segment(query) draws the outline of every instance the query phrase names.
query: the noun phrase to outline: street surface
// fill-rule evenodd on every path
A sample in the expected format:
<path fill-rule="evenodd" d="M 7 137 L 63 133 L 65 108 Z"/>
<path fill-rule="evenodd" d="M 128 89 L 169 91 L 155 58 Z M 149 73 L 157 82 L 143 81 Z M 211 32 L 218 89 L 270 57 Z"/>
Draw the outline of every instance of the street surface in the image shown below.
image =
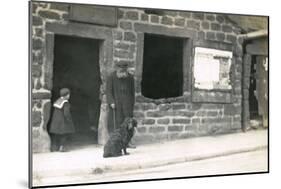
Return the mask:
<path fill-rule="evenodd" d="M 162 178 L 181 177 L 200 176 L 205 175 L 228 174 L 242 173 L 257 172 L 264 172 L 268 170 L 267 163 L 268 162 L 267 155 L 267 149 L 257 151 L 237 154 L 225 156 L 209 159 L 197 161 L 175 164 L 164 166 L 159 167 L 122 172 L 118 172 L 106 174 L 95 175 L 83 177 L 86 182 L 102 182 L 115 181 L 134 180 L 151 179 Z M 81 177 L 76 179 L 79 180 L 83 178 Z"/>

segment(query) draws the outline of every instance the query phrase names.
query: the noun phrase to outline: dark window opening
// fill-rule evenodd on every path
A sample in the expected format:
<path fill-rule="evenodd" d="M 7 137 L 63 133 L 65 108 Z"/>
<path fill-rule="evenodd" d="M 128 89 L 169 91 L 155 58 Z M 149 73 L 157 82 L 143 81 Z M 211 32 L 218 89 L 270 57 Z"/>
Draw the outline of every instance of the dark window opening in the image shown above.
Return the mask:
<path fill-rule="evenodd" d="M 184 40 L 183 38 L 163 36 L 159 35 L 149 34 L 145 34 L 144 39 L 143 67 L 142 80 L 141 85 L 142 95 L 149 98 L 156 99 L 183 96 L 183 46 Z"/>
<path fill-rule="evenodd" d="M 62 35 L 55 35 L 54 55 L 53 76 L 52 103 L 59 97 L 59 90 L 63 87 L 69 88 L 71 92 L 70 100 L 72 117 L 75 127 L 76 132 L 72 138 L 72 142 L 76 144 L 97 143 L 97 133 L 92 131 L 98 128 L 98 125 L 100 113 L 100 107 L 101 103 L 99 97 L 99 91 L 101 83 L 99 63 L 99 50 L 100 40 L 70 36 Z"/>

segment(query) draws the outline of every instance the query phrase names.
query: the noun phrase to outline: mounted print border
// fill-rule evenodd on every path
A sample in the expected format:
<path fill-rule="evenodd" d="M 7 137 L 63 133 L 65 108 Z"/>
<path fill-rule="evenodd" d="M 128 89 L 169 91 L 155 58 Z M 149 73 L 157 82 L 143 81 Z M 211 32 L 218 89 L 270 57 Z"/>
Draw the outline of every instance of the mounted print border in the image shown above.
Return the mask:
<path fill-rule="evenodd" d="M 226 153 L 235 154 L 241 151 L 262 150 L 262 166 L 256 169 L 246 171 L 242 166 L 240 171 L 223 171 L 166 176 L 167 174 L 156 176 L 151 180 L 240 174 L 249 173 L 268 173 L 268 76 L 269 56 L 268 49 L 269 35 L 268 31 L 269 17 L 265 16 L 237 15 L 232 14 L 140 8 L 83 4 L 31 1 L 29 5 L 30 21 L 30 81 L 29 85 L 30 99 L 30 187 L 40 187 L 85 184 L 98 184 L 114 182 L 143 181 L 152 179 L 143 177 L 124 177 L 122 173 L 139 169 L 159 167 L 170 164 L 190 162 L 199 157 L 216 157 Z M 133 116 L 137 122 L 137 128 L 132 139 L 137 148 L 130 150 L 131 155 L 106 159 L 102 157 L 104 145 L 110 137 L 108 131 L 110 109 L 107 94 L 107 76 L 120 65 L 127 64 L 129 73 L 134 77 L 134 94 L 135 98 Z M 70 89 L 71 113 L 76 132 L 71 135 L 67 144 L 71 149 L 67 152 L 52 152 L 53 137 L 50 131 L 50 123 L 54 113 L 54 104 L 59 96 L 60 89 L 65 87 Z M 237 140 L 228 141 L 228 135 Z M 162 157 L 154 156 L 156 152 L 163 155 Z M 186 146 L 183 151 L 180 146 Z M 115 175 L 120 173 L 120 179 Z M 208 149 L 209 144 L 213 150 Z"/>

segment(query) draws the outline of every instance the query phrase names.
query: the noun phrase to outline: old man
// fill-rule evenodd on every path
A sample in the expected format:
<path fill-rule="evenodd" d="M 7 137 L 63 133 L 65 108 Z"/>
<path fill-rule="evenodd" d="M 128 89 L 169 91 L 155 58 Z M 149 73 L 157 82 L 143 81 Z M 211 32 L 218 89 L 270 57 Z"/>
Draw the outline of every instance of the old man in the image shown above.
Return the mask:
<path fill-rule="evenodd" d="M 108 127 L 109 133 L 113 133 L 114 129 L 118 129 L 126 117 L 133 117 L 133 112 L 135 99 L 135 95 L 134 78 L 132 74 L 128 72 L 128 64 L 125 62 L 118 62 L 116 65 L 116 69 L 110 74 L 107 79 L 106 88 L 107 102 L 109 106 Z"/>

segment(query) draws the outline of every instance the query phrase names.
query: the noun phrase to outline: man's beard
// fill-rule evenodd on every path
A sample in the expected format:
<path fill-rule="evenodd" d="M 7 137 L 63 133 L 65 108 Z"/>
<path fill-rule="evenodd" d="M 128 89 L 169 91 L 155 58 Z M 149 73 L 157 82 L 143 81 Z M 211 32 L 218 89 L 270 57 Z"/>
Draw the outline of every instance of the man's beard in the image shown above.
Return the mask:
<path fill-rule="evenodd" d="M 116 74 L 118 78 L 126 78 L 128 76 L 128 72 L 126 71 L 117 71 Z"/>

